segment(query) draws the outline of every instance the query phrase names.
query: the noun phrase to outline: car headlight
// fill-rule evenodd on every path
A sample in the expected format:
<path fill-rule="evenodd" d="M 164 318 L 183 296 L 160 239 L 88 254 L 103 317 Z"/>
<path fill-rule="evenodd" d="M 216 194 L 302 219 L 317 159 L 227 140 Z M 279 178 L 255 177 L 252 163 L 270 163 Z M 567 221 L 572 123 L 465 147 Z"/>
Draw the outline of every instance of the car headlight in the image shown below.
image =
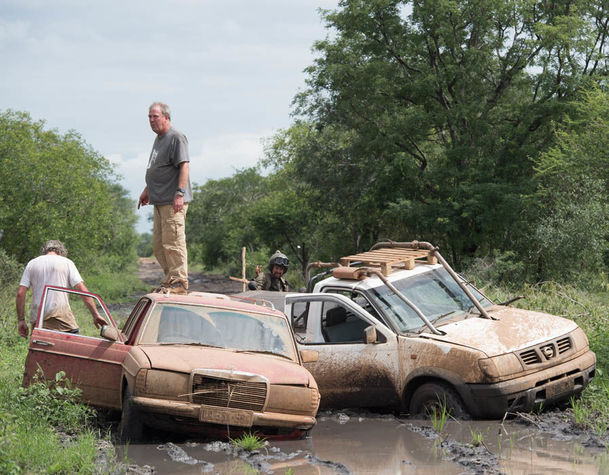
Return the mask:
<path fill-rule="evenodd" d="M 482 359 L 478 361 L 481 371 L 488 377 L 492 379 L 496 379 L 514 374 L 523 371 L 523 368 L 518 358 L 512 353 L 508 353 L 502 355 L 490 358 Z"/>
<path fill-rule="evenodd" d="M 136 386 L 138 390 L 138 395 L 149 397 L 155 397 L 165 399 L 189 400 L 189 375 L 175 372 L 154 370 L 141 370 L 136 379 Z"/>
<path fill-rule="evenodd" d="M 303 386 L 293 386 L 271 385 L 268 402 L 265 410 L 271 412 L 275 412 L 291 414 L 307 415 L 311 415 L 315 414 L 319 406 L 320 400 L 320 396 L 317 389 Z"/>

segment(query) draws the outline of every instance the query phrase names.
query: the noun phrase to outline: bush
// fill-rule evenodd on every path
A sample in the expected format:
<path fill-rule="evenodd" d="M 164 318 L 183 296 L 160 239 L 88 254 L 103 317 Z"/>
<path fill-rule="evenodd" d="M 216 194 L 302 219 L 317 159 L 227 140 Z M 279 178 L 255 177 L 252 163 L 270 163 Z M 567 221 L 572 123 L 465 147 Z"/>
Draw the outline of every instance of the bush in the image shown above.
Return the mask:
<path fill-rule="evenodd" d="M 496 253 L 492 256 L 488 256 L 475 258 L 467 265 L 464 272 L 473 282 L 480 280 L 483 285 L 493 284 L 503 286 L 511 286 L 524 281 L 526 268 L 525 264 L 517 260 L 516 254 L 511 251 L 500 253 Z"/>

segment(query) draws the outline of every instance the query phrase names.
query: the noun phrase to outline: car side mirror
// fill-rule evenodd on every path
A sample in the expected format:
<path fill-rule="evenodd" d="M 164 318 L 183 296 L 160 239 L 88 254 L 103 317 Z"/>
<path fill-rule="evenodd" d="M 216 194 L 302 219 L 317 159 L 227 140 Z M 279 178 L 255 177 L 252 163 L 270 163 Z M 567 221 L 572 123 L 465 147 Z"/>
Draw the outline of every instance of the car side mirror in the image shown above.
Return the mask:
<path fill-rule="evenodd" d="M 372 344 L 377 342 L 377 334 L 376 329 L 372 324 L 364 329 L 364 340 L 365 344 Z"/>
<path fill-rule="evenodd" d="M 315 350 L 300 350 L 301 360 L 302 358 L 303 363 L 310 363 L 318 361 L 319 356 L 319 352 Z"/>
<path fill-rule="evenodd" d="M 111 341 L 118 341 L 119 339 L 119 334 L 118 330 L 114 327 L 110 325 L 103 325 L 100 332 L 100 336 Z"/>

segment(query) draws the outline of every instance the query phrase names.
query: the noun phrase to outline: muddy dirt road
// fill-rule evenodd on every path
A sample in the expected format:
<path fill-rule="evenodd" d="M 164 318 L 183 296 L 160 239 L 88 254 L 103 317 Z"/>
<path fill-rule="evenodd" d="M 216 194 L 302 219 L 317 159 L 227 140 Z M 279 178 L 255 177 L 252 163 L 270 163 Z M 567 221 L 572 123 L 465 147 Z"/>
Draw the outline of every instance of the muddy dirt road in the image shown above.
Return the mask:
<path fill-rule="evenodd" d="M 522 414 L 502 423 L 498 421 L 449 421 L 441 437 L 434 431 L 430 422 L 369 413 L 362 411 L 333 411 L 320 413 L 310 438 L 300 441 L 271 442 L 257 453 L 236 452 L 231 444 L 217 441 L 185 440 L 175 435 L 154 435 L 147 443 L 117 448 L 118 455 L 132 463 L 132 473 L 181 474 L 219 473 L 332 474 L 436 474 L 486 473 L 525 474 L 539 473 L 609 474 L 609 440 L 578 429 L 572 422 L 569 411 L 556 411 L 540 415 Z M 190 289 L 228 293 L 240 292 L 242 285 L 223 276 L 191 275 Z M 152 286 L 158 284 L 162 273 L 153 258 L 141 261 L 140 277 Z"/>

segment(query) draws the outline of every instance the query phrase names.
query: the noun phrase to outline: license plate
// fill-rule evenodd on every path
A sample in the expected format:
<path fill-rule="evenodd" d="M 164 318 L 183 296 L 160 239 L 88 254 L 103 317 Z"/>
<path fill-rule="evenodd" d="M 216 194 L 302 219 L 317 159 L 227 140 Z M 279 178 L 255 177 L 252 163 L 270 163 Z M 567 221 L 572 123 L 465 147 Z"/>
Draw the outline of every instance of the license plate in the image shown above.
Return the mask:
<path fill-rule="evenodd" d="M 200 410 L 199 421 L 204 422 L 229 425 L 247 427 L 251 427 L 253 423 L 253 415 L 252 411 L 238 409 L 224 408 L 212 406 L 204 406 L 202 405 Z"/>
<path fill-rule="evenodd" d="M 546 397 L 551 398 L 559 396 L 572 390 L 573 386 L 572 381 L 568 379 L 563 379 L 565 380 L 558 381 L 554 383 L 547 387 L 546 392 Z"/>

